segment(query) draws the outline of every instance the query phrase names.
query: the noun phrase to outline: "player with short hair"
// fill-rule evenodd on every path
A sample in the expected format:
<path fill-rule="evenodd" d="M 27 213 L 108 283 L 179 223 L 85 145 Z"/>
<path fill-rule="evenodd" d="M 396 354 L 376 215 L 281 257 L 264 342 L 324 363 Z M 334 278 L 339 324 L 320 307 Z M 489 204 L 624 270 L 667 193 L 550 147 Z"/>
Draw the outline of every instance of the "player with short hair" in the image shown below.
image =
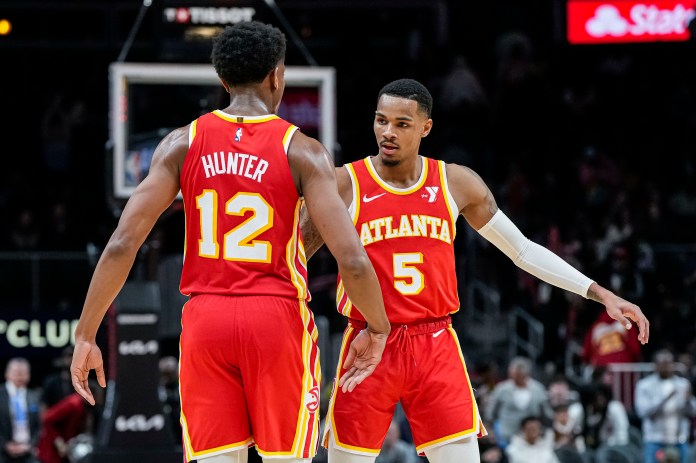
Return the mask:
<path fill-rule="evenodd" d="M 216 463 L 247 462 L 248 447 L 254 444 L 265 461 L 278 458 L 291 462 L 309 462 L 316 452 L 319 440 L 318 418 L 320 375 L 317 329 L 307 303 L 309 299 L 305 253 L 300 232 L 300 212 L 303 202 L 337 261 L 351 298 L 362 306 L 369 325 L 350 346 L 354 369 L 344 379 L 351 390 L 367 377 L 379 361 L 390 329 L 377 277 L 337 192 L 334 166 L 325 147 L 276 115 L 284 90 L 286 38 L 276 27 L 253 21 L 227 27 L 213 42 L 212 62 L 225 90 L 231 95 L 227 108 L 210 112 L 168 134 L 156 148 L 149 173 L 130 198 L 116 228 L 97 265 L 75 333 L 75 350 L 71 367 L 73 387 L 93 405 L 94 401 L 87 382 L 90 369 L 95 369 L 102 388 L 105 384 L 102 355 L 94 339 L 104 314 L 124 284 L 138 250 L 159 217 L 181 190 L 186 216 L 185 254 L 180 289 L 189 297 L 182 316 L 180 371 L 183 439 L 186 459 Z"/>
<path fill-rule="evenodd" d="M 640 342 L 648 342 L 648 321 L 637 306 L 618 297 L 578 271 L 549 250 L 528 240 L 497 206 L 492 194 L 482 179 L 470 168 L 421 156 L 419 150 L 421 139 L 430 133 L 433 123 L 431 116 L 433 100 L 428 90 L 414 79 L 400 79 L 387 84 L 379 93 L 374 121 L 374 131 L 379 149 L 378 153 L 337 169 L 339 190 L 379 277 L 392 329 L 382 361 L 371 377 L 350 394 L 341 378 L 336 384 L 329 409 L 324 440 L 330 463 L 371 463 L 378 454 L 398 402 L 402 404 L 411 428 L 417 451 L 432 463 L 480 462 L 477 437 L 485 434 L 456 333 L 452 327 L 450 315 L 459 309 L 454 251 L 455 223 L 459 215 L 523 269 L 549 283 L 602 303 L 611 317 L 630 327 L 631 319 L 638 324 Z M 340 271 L 337 295 L 338 308 L 349 320 L 337 371 L 338 378 L 353 368 L 345 363 L 346 347 L 366 323 L 359 304 L 346 293 L 344 276 Z M 321 245 L 321 237 L 315 233 L 310 220 L 303 220 L 303 232 L 308 257 Z"/>

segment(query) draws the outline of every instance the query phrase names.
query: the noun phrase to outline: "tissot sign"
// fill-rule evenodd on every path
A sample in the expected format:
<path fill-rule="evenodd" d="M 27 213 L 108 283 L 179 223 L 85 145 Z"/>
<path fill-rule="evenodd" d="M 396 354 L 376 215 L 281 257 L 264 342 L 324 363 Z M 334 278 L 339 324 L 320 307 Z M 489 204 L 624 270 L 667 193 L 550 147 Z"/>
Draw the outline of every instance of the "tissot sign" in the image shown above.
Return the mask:
<path fill-rule="evenodd" d="M 163 11 L 163 20 L 167 23 L 172 23 L 198 25 L 222 25 L 233 24 L 244 21 L 252 21 L 257 11 L 251 7 L 191 7 L 177 7 L 165 8 Z"/>
<path fill-rule="evenodd" d="M 667 41 L 687 41 L 690 36 L 688 25 L 696 16 L 696 0 L 620 1 L 593 1 L 571 0 L 567 3 L 568 41 L 572 44 L 588 44 Z"/>

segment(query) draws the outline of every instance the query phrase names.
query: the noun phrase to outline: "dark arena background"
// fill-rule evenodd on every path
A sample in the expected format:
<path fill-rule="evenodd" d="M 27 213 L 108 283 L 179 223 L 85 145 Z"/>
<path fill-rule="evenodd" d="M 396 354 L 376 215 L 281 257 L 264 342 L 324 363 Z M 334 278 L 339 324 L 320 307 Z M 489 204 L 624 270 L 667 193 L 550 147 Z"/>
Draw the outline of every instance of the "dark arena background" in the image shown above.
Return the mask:
<path fill-rule="evenodd" d="M 376 153 L 372 124 L 377 93 L 386 82 L 403 77 L 415 78 L 427 85 L 434 97 L 433 130 L 422 145 L 421 154 L 471 167 L 486 181 L 502 209 L 530 239 L 545 246 L 618 295 L 638 304 L 651 322 L 651 342 L 630 352 L 631 341 L 614 334 L 600 343 L 600 354 L 617 354 L 605 363 L 589 353 L 603 306 L 547 285 L 521 270 L 460 219 L 455 246 L 461 308 L 453 318 L 484 419 L 486 399 L 499 381 L 506 380 L 508 363 L 520 356 L 532 361 L 531 376 L 546 386 L 551 402 L 560 377 L 580 404 L 590 383 L 605 382 L 629 420 L 622 462 L 643 462 L 642 418 L 634 407 L 635 382 L 654 371 L 653 354 L 666 348 L 675 356 L 674 370 L 693 382 L 696 345 L 696 0 L 348 0 L 186 1 L 0 0 L 0 145 L 2 152 L 0 201 L 0 367 L 19 356 L 31 364 L 29 388 L 39 394 L 41 416 L 72 390 L 66 375 L 73 332 L 97 260 L 117 222 L 129 194 L 147 172 L 153 149 L 166 132 L 227 103 L 210 64 L 210 39 L 226 25 L 255 18 L 276 25 L 288 36 L 288 87 L 280 115 L 324 142 L 339 165 Z M 125 287 L 109 311 L 99 332 L 109 382 L 103 404 L 90 411 L 87 425 L 71 435 L 63 462 L 179 462 L 183 460 L 178 412 L 177 359 L 183 297 L 178 291 L 183 245 L 183 209 L 179 200 L 163 215 L 141 249 Z M 309 262 L 310 305 L 319 326 L 323 379 L 320 413 L 326 413 L 345 320 L 335 309 L 336 264 L 324 247 Z M 492 435 L 479 441 L 484 462 L 509 461 Z M 400 406 L 395 417 L 403 443 L 418 460 Z M 585 454 L 585 463 L 601 463 L 602 453 Z M 385 449 L 377 461 L 395 462 Z M 693 443 L 696 427 L 690 426 L 687 444 Z M 543 423 L 551 430 L 559 415 Z M 559 450 L 559 461 L 575 461 Z M 314 462 L 327 461 L 321 448 Z M 249 461 L 261 461 L 252 448 Z"/>

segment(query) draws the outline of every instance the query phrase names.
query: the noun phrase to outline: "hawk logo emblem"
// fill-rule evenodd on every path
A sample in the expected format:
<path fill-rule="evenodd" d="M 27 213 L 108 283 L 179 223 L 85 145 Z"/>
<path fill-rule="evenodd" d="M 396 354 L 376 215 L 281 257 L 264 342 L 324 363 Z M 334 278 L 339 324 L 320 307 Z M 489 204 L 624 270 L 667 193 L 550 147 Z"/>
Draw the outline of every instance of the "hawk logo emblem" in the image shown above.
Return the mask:
<path fill-rule="evenodd" d="M 305 405 L 307 409 L 310 413 L 316 413 L 319 408 L 320 402 L 319 390 L 318 386 L 313 386 L 305 395 Z"/>

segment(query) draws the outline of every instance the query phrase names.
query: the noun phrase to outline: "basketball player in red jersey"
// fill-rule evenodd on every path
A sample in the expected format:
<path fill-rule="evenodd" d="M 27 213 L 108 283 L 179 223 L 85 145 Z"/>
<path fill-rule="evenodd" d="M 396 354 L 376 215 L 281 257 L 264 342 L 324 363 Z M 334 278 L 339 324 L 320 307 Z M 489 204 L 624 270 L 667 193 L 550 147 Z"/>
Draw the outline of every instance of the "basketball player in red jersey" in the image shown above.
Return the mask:
<path fill-rule="evenodd" d="M 255 444 L 264 461 L 280 459 L 290 462 L 309 462 L 316 452 L 319 440 L 318 420 L 320 372 L 316 327 L 308 303 L 306 260 L 300 232 L 300 212 L 302 201 L 337 261 L 352 300 L 359 305 L 370 326 L 351 343 L 352 370 L 343 379 L 351 390 L 370 374 L 380 360 L 390 328 L 376 274 L 337 191 L 334 166 L 325 147 L 276 115 L 284 90 L 286 36 L 272 26 L 252 21 L 229 27 L 214 40 L 212 60 L 224 88 L 230 95 L 230 106 L 204 115 L 167 135 L 155 150 L 149 174 L 130 198 L 96 268 L 75 333 L 75 347 L 71 369 L 74 388 L 93 405 L 94 400 L 86 382 L 93 368 L 102 387 L 106 386 L 101 353 L 94 340 L 101 320 L 126 279 L 137 251 L 159 217 L 181 191 L 186 214 L 186 237 L 181 292 L 190 295 L 182 314 L 180 377 L 183 438 L 186 460 L 196 459 L 209 463 L 247 462 L 248 447 Z"/>
<path fill-rule="evenodd" d="M 457 336 L 451 325 L 450 315 L 459 309 L 454 253 L 455 223 L 460 213 L 472 227 L 512 259 L 516 265 L 549 283 L 602 303 L 611 317 L 630 327 L 632 319 L 638 325 L 640 342 L 648 342 L 649 323 L 637 306 L 618 297 L 582 274 L 550 251 L 528 240 L 497 206 L 491 192 L 479 176 L 469 168 L 419 156 L 420 141 L 432 130 L 432 97 L 426 88 L 415 80 L 403 79 L 388 84 L 380 91 L 374 122 L 374 130 L 379 149 L 378 154 L 337 168 L 339 190 L 379 277 L 392 329 L 382 361 L 373 374 L 352 393 L 346 394 L 346 384 L 341 380 L 335 385 L 327 417 L 323 444 L 328 447 L 328 463 L 372 463 L 378 455 L 397 404 L 401 402 L 411 428 L 417 451 L 432 463 L 480 462 L 477 438 L 485 434 Z M 347 357 L 346 347 L 366 323 L 359 303 L 346 295 L 344 275 L 340 274 L 337 292 L 337 308 L 349 319 L 338 367 L 338 377 L 354 368 L 344 362 Z M 311 221 L 303 220 L 302 228 L 308 257 L 321 245 L 321 237 L 314 231 Z"/>

